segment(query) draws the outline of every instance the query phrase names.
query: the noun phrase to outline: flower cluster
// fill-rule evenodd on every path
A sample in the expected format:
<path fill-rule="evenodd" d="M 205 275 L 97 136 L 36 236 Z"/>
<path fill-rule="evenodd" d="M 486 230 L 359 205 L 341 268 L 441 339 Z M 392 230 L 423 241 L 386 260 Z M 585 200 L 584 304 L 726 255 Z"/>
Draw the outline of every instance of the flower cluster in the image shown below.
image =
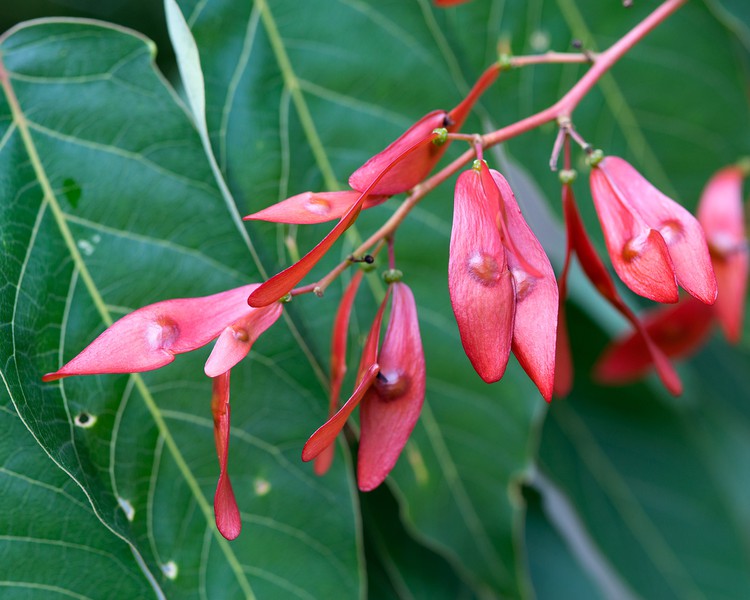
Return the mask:
<path fill-rule="evenodd" d="M 448 291 L 464 351 L 479 376 L 488 384 L 503 378 L 511 351 L 546 400 L 569 392 L 573 383 L 564 307 L 569 267 L 574 254 L 595 288 L 633 324 L 634 334 L 609 349 L 596 370 L 602 380 L 629 380 L 653 365 L 668 390 L 679 395 L 682 384 L 668 359 L 695 347 L 704 339 L 715 315 L 731 341 L 739 340 L 747 282 L 748 258 L 742 218 L 741 187 L 746 171 L 738 167 L 722 170 L 706 187 L 697 218 L 655 188 L 622 158 L 593 154 L 590 189 L 614 271 L 631 291 L 658 302 L 676 303 L 673 308 L 641 320 L 626 304 L 588 236 L 574 200 L 569 169 L 561 189 L 567 241 L 566 261 L 558 282 L 545 251 L 525 219 L 507 179 L 483 160 L 483 140 L 459 132 L 480 95 L 494 82 L 503 67 L 498 63 L 486 70 L 469 94 L 452 111 L 432 110 L 349 176 L 349 190 L 300 193 L 244 218 L 293 225 L 339 220 L 329 233 L 301 259 L 261 284 L 252 284 L 204 297 L 166 300 L 138 309 L 111 325 L 75 358 L 42 380 L 51 381 L 74 375 L 141 372 L 163 367 L 176 356 L 217 340 L 203 370 L 213 383 L 211 407 L 220 472 L 214 502 L 217 529 L 230 540 L 240 534 L 241 518 L 227 470 L 230 426 L 230 370 L 245 357 L 258 337 L 278 320 L 285 300 L 310 290 L 322 294 L 320 285 L 295 288 L 364 211 L 377 206 L 392 196 L 418 189 L 441 159 L 452 140 L 471 141 L 473 152 L 450 175 L 476 155 L 473 167 L 460 174 L 456 182 L 448 270 Z M 375 255 L 387 243 L 390 269 L 383 275 L 388 287 L 365 341 L 349 400 L 340 406 L 339 398 L 347 369 L 347 342 L 350 318 L 364 271 L 352 275 L 335 315 L 331 347 L 329 419 L 310 436 L 301 453 L 304 461 L 314 460 L 314 471 L 321 476 L 331 466 L 336 438 L 359 405 L 358 486 L 366 492 L 381 484 L 395 465 L 419 417 L 425 397 L 425 363 L 414 296 L 396 268 L 394 246 L 395 223 L 363 248 Z M 569 161 L 570 126 L 561 128 L 567 165 Z M 391 310 L 382 345 L 379 338 L 388 306 Z M 691 297 L 678 303 L 680 285 Z M 358 261 L 352 256 L 344 268 Z"/>

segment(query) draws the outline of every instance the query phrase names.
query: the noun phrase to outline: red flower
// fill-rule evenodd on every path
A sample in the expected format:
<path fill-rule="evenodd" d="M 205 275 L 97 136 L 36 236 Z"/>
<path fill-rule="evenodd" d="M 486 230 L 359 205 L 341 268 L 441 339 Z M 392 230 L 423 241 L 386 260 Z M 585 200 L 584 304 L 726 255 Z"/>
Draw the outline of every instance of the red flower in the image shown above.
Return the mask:
<path fill-rule="evenodd" d="M 344 377 L 347 370 L 346 361 L 347 336 L 351 312 L 354 300 L 363 276 L 363 271 L 359 270 L 353 276 L 342 297 L 335 317 L 331 345 L 330 397 L 329 402 L 329 418 L 333 417 L 338 410 L 339 396 Z M 326 473 L 333 461 L 335 448 L 332 442 L 316 458 L 314 464 L 314 470 L 317 475 L 322 475 Z"/>
<path fill-rule="evenodd" d="M 498 381 L 504 373 L 511 348 L 522 366 L 548 401 L 551 397 L 553 388 L 558 304 L 558 290 L 550 263 L 540 244 L 523 218 L 510 186 L 500 173 L 489 170 L 483 161 L 477 167 L 460 175 L 456 186 L 449 266 L 449 286 L 451 301 L 465 351 L 476 371 L 487 382 Z"/>
<path fill-rule="evenodd" d="M 682 385 L 680 380 L 666 356 L 652 338 L 652 334 L 641 322 L 630 308 L 621 298 L 608 271 L 597 254 L 584 228 L 570 185 L 563 186 L 563 207 L 567 236 L 566 260 L 560 280 L 560 293 L 563 298 L 567 288 L 567 278 L 572 252 L 576 254 L 584 272 L 600 294 L 612 304 L 635 327 L 631 337 L 641 355 L 641 360 L 654 365 L 663 384 L 674 396 L 682 393 Z M 564 321 L 565 315 L 561 309 L 559 316 L 562 321 L 558 328 L 558 340 L 555 389 L 556 395 L 566 395 L 572 385 L 572 363 L 567 336 L 567 326 Z"/>
<path fill-rule="evenodd" d="M 281 305 L 277 304 L 262 310 L 249 308 L 244 300 L 259 284 L 252 284 L 205 297 L 172 299 L 155 303 L 136 310 L 112 324 L 79 354 L 57 371 L 43 376 L 43 381 L 52 381 L 68 376 L 113 373 L 134 373 L 157 369 L 172 362 L 176 354 L 195 350 L 222 335 L 206 364 L 206 374 L 213 377 L 230 369 L 248 353 L 252 344 L 281 314 Z"/>
<path fill-rule="evenodd" d="M 464 100 L 449 112 L 438 110 L 428 113 L 413 125 L 396 140 L 383 150 L 371 158 L 350 176 L 349 184 L 353 189 L 362 191 L 367 188 L 378 174 L 407 148 L 411 147 L 414 143 L 427 138 L 436 128 L 445 128 L 450 133 L 459 131 L 474 104 L 479 97 L 496 78 L 501 70 L 496 63 L 487 69 Z M 449 144 L 443 143 L 438 145 L 432 144 L 423 146 L 403 159 L 371 190 L 372 194 L 395 195 L 409 190 L 422 181 L 442 157 Z"/>
<path fill-rule="evenodd" d="M 594 368 L 594 377 L 602 382 L 617 384 L 633 381 L 642 377 L 653 365 L 653 354 L 645 343 L 650 339 L 666 356 L 674 358 L 685 357 L 699 348 L 705 342 L 710 332 L 713 312 L 713 308 L 687 295 L 678 303 L 672 306 L 661 307 L 646 314 L 643 318 L 643 323 L 647 336 L 635 331 L 617 340 L 606 349 Z"/>
<path fill-rule="evenodd" d="M 470 1 L 468 0 L 434 0 L 434 4 L 437 6 L 444 7 L 456 5 Z"/>
<path fill-rule="evenodd" d="M 379 309 L 364 346 L 354 393 L 342 408 L 313 434 L 303 449 L 302 460 L 308 461 L 316 457 L 332 444 L 355 407 L 361 402 L 360 424 L 361 428 L 357 474 L 360 491 L 369 491 L 381 484 L 395 464 L 418 418 L 424 400 L 425 386 L 425 365 L 414 299 L 409 287 L 402 283 L 393 283 Z M 391 314 L 382 349 L 377 351 L 383 313 L 391 290 L 393 295 Z"/>
<path fill-rule="evenodd" d="M 698 208 L 697 217 L 705 232 L 711 256 L 719 290 L 715 308 L 719 322 L 728 340 L 733 343 L 737 343 L 741 336 L 748 277 L 748 251 L 744 220 L 742 198 L 742 184 L 746 173 L 741 167 L 733 166 L 721 170 L 709 181 L 704 190 Z"/>
<path fill-rule="evenodd" d="M 619 276 L 632 291 L 659 302 L 676 302 L 678 298 L 678 283 L 689 293 L 705 303 L 711 304 L 716 300 L 717 287 L 703 231 L 696 219 L 684 208 L 657 190 L 623 159 L 610 156 L 605 158 L 592 169 L 590 179 L 592 194 L 612 263 Z"/>
<path fill-rule="evenodd" d="M 217 528 L 228 539 L 235 539 L 241 530 L 240 517 L 227 471 L 228 445 L 230 422 L 229 393 L 229 370 L 246 356 L 255 340 L 279 318 L 283 307 L 277 303 L 262 309 L 247 307 L 246 296 L 259 285 L 252 284 L 205 297 L 173 299 L 155 303 L 139 309 L 116 321 L 79 354 L 57 371 L 43 376 L 43 381 L 51 381 L 70 376 L 112 373 L 134 373 L 156 369 L 173 362 L 175 355 L 199 348 L 218 336 L 217 342 L 205 365 L 205 373 L 213 379 L 212 407 L 215 441 L 220 465 L 220 473 L 214 505 Z"/>

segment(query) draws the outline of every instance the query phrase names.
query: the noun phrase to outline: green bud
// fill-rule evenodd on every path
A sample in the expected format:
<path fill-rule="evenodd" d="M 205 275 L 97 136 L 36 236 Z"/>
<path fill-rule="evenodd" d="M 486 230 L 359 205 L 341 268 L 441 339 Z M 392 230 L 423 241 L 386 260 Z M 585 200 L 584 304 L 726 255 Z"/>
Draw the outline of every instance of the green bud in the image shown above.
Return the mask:
<path fill-rule="evenodd" d="M 591 151 L 586 160 L 587 164 L 592 167 L 596 167 L 603 159 L 605 155 L 601 149 L 597 149 L 592 151 Z"/>
<path fill-rule="evenodd" d="M 576 180 L 577 176 L 577 171 L 574 169 L 564 169 L 559 171 L 558 175 L 559 179 L 562 184 L 571 184 Z"/>
<path fill-rule="evenodd" d="M 291 293 L 287 293 L 279 299 L 279 302 L 283 304 L 287 304 L 287 303 L 291 302 L 293 297 Z"/>
<path fill-rule="evenodd" d="M 385 283 L 389 284 L 402 281 L 403 274 L 401 270 L 395 269 L 389 269 L 383 273 L 383 279 Z"/>
<path fill-rule="evenodd" d="M 746 176 L 750 176 L 750 156 L 746 156 L 741 158 L 737 161 L 737 165 L 743 172 Z"/>
<path fill-rule="evenodd" d="M 434 139 L 433 139 L 432 143 L 437 146 L 443 145 L 447 140 L 448 132 L 446 128 L 435 128 L 432 133 L 440 136 Z"/>
<path fill-rule="evenodd" d="M 377 267 L 377 266 L 374 261 L 372 262 L 362 261 L 364 262 L 357 263 L 359 264 L 359 268 L 366 273 L 368 273 L 374 271 Z"/>
<path fill-rule="evenodd" d="M 476 160 L 475 159 L 472 165 L 472 169 L 478 172 L 481 171 L 482 165 L 484 162 L 486 165 L 486 161 L 480 160 Z"/>
<path fill-rule="evenodd" d="M 498 58 L 498 64 L 501 70 L 502 71 L 509 70 L 513 68 L 512 61 L 512 55 L 505 53 L 501 53 Z"/>

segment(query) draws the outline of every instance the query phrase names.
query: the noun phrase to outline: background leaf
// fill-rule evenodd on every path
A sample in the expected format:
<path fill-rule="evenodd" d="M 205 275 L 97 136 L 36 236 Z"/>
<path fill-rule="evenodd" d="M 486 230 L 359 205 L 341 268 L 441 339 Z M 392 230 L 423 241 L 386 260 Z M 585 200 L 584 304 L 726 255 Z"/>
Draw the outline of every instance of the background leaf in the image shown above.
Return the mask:
<path fill-rule="evenodd" d="M 343 188 L 349 174 L 426 112 L 454 106 L 502 46 L 520 54 L 568 49 L 576 37 L 591 51 L 604 49 L 659 4 L 644 0 L 625 11 L 619 2 L 474 2 L 441 11 L 426 0 L 220 1 L 168 0 L 166 7 L 187 24 L 180 39 L 171 31 L 183 77 L 190 73 L 205 84 L 205 114 L 195 100 L 201 86 L 184 85 L 189 111 L 152 68 L 152 48 L 141 38 L 115 28 L 73 21 L 28 25 L 3 38 L 0 50 L 19 104 L 14 117 L 10 91 L 0 99 L 0 329 L 0 372 L 20 421 L 6 411 L 28 478 L 19 477 L 12 448 L 4 446 L 3 486 L 31 500 L 1 519 L 8 553 L 19 565 L 29 546 L 14 537 L 39 537 L 33 552 L 60 543 L 105 551 L 101 587 L 73 580 L 73 573 L 42 569 L 30 581 L 96 597 L 98 592 L 175 597 L 358 597 L 369 591 L 371 597 L 556 597 L 562 587 L 583 596 L 743 598 L 748 595 L 747 436 L 747 345 L 736 351 L 717 339 L 683 369 L 685 399 L 670 401 L 653 381 L 616 392 L 587 383 L 587 371 L 607 337 L 625 327 L 578 277 L 571 294 L 582 309 L 571 309 L 578 378 L 572 396 L 547 409 L 515 361 L 501 384 L 482 385 L 461 350 L 444 283 L 452 213 L 450 181 L 430 195 L 398 232 L 397 259 L 417 300 L 429 371 L 425 411 L 388 484 L 393 498 L 381 490 L 360 510 L 344 445 L 329 476 L 318 480 L 298 456 L 305 439 L 325 417 L 328 338 L 341 283 L 329 287 L 325 298 L 299 297 L 232 376 L 233 424 L 230 467 L 246 530 L 233 545 L 216 537 L 209 506 L 217 475 L 208 409 L 209 385 L 200 372 L 208 351 L 199 351 L 144 377 L 110 376 L 41 384 L 38 377 L 75 355 L 114 317 L 166 297 L 205 295 L 262 278 L 283 268 L 323 237 L 328 226 L 299 228 L 239 222 L 238 217 L 301 191 Z M 627 55 L 583 102 L 573 117 L 578 130 L 591 144 L 628 159 L 658 186 L 692 209 L 709 174 L 750 151 L 746 20 L 742 1 L 689 2 Z M 559 183 L 546 167 L 555 131 L 551 124 L 508 142 L 492 158 L 506 172 L 549 254 L 560 258 L 562 237 L 546 211 L 558 212 Z M 503 73 L 464 130 L 484 132 L 552 105 L 587 67 L 570 65 L 536 67 Z M 366 213 L 309 280 L 343 258 L 400 204 L 398 198 Z M 351 364 L 384 288 L 375 275 L 358 298 L 351 335 Z M 601 242 L 586 186 L 582 152 L 576 193 L 593 237 Z M 35 525 L 39 500 L 69 528 Z M 575 548 L 580 535 L 596 560 L 586 561 Z M 89 429 L 74 425 L 83 411 L 97 420 Z M 576 527 L 559 519 L 558 498 Z M 92 531 L 82 543 L 73 533 L 76 527 Z M 186 54 L 194 42 L 200 63 Z M 63 496 L 36 481 L 67 490 Z M 520 493 L 524 480 L 537 489 Z"/>
<path fill-rule="evenodd" d="M 305 354 L 283 323 L 257 345 L 249 362 L 233 376 L 233 438 L 230 463 L 246 534 L 231 546 L 216 534 L 210 500 L 218 476 L 209 413 L 210 384 L 201 371 L 206 352 L 180 358 L 164 370 L 142 376 L 108 376 L 65 380 L 60 384 L 41 384 L 40 375 L 54 370 L 84 347 L 105 324 L 139 306 L 164 298 L 203 295 L 258 279 L 245 257 L 247 250 L 221 196 L 197 134 L 179 101 L 152 67 L 152 47 L 141 38 L 113 27 L 81 22 L 43 22 L 16 30 L 1 42 L 3 65 L 8 74 L 3 109 L 2 181 L 4 185 L 3 221 L 15 226 L 4 230 L 3 280 L 11 283 L 2 288 L 4 379 L 18 414 L 45 450 L 86 492 L 100 521 L 116 535 L 129 541 L 168 596 L 289 594 L 301 597 L 332 594 L 335 589 L 354 596 L 360 588 L 357 505 L 344 459 L 326 481 L 315 478 L 298 463 L 299 449 L 312 424 L 323 417 L 323 391 Z M 84 410 L 88 427 L 73 426 Z M 292 550 L 296 561 L 282 560 Z"/>

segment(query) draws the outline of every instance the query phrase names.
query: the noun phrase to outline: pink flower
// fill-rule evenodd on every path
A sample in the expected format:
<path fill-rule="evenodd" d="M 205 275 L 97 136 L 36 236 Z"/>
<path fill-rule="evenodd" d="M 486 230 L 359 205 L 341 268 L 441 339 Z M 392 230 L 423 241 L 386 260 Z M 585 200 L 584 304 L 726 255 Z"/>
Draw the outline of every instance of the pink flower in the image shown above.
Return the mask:
<path fill-rule="evenodd" d="M 206 297 L 173 299 L 155 303 L 139 309 L 121 318 L 110 326 L 79 354 L 57 371 L 43 376 L 43 381 L 51 381 L 70 376 L 112 373 L 135 373 L 156 369 L 173 362 L 175 355 L 197 349 L 218 336 L 218 340 L 205 365 L 205 373 L 213 379 L 212 411 L 214 419 L 215 440 L 220 466 L 220 473 L 214 505 L 217 528 L 228 539 L 235 539 L 241 530 L 240 517 L 227 471 L 228 445 L 230 422 L 229 393 L 229 370 L 247 355 L 256 339 L 278 319 L 283 307 L 277 303 L 261 309 L 247 307 L 246 298 L 259 284 L 251 284 Z"/>
<path fill-rule="evenodd" d="M 636 293 L 656 301 L 672 303 L 678 301 L 678 283 L 689 293 L 705 303 L 712 304 L 716 299 L 717 287 L 703 231 L 696 219 L 684 208 L 657 190 L 622 158 L 607 156 L 592 169 L 590 179 L 593 200 L 600 220 L 609 254 L 616 271 L 625 284 Z"/>
<path fill-rule="evenodd" d="M 652 334 L 625 303 L 618 292 L 609 273 L 596 252 L 583 225 L 570 185 L 566 184 L 563 188 L 563 207 L 567 236 L 567 245 L 565 265 L 560 278 L 560 293 L 563 298 L 567 288 L 567 278 L 572 252 L 576 254 L 584 272 L 600 294 L 612 304 L 634 326 L 634 331 L 630 336 L 641 354 L 641 360 L 654 365 L 663 384 L 674 396 L 682 393 L 682 383 L 664 353 L 652 338 Z M 559 396 L 566 395 L 572 386 L 572 362 L 567 335 L 567 326 L 564 321 L 564 310 L 559 313 L 562 321 L 558 328 L 558 342 L 555 387 L 555 394 Z"/>
<path fill-rule="evenodd" d="M 719 322 L 728 340 L 733 343 L 737 343 L 741 337 L 748 277 L 748 249 L 745 229 L 742 198 L 742 186 L 746 173 L 740 166 L 733 166 L 721 170 L 709 181 L 704 190 L 698 208 L 697 217 L 705 232 L 717 280 L 719 294 L 714 305 Z"/>
<path fill-rule="evenodd" d="M 307 462 L 322 453 L 332 444 L 356 406 L 361 403 L 357 479 L 360 490 L 369 491 L 380 485 L 394 466 L 418 418 L 424 400 L 425 386 L 425 365 L 414 299 L 409 287 L 400 282 L 391 284 L 387 295 L 377 313 L 364 347 L 354 392 L 344 406 L 313 434 L 303 449 L 302 459 Z M 388 296 L 392 291 L 393 297 L 391 314 L 382 349 L 378 351 L 381 323 Z"/>
<path fill-rule="evenodd" d="M 511 349 L 545 398 L 550 401 L 553 390 L 558 303 L 558 290 L 550 263 L 540 244 L 523 218 L 510 186 L 500 173 L 493 171 L 482 161 L 475 168 L 460 175 L 456 185 L 449 265 L 449 286 L 451 301 L 465 352 L 479 375 L 487 382 L 498 381 L 504 373 Z"/>
<path fill-rule="evenodd" d="M 435 129 L 444 128 L 450 133 L 459 131 L 478 98 L 497 77 L 500 71 L 499 64 L 494 64 L 485 71 L 465 99 L 449 112 L 441 110 L 432 111 L 423 117 L 386 148 L 371 158 L 350 176 L 349 184 L 353 189 L 363 191 L 383 169 L 415 143 L 428 137 Z M 372 194 L 394 195 L 410 190 L 424 179 L 438 162 L 448 147 L 448 143 L 424 145 L 399 161 L 397 165 L 370 190 Z"/>
<path fill-rule="evenodd" d="M 620 338 L 608 347 L 598 361 L 594 369 L 594 377 L 601 382 L 619 384 L 634 381 L 644 376 L 654 364 L 653 351 L 647 348 L 646 342 L 651 339 L 664 355 L 674 358 L 685 357 L 697 350 L 705 342 L 710 332 L 713 312 L 713 308 L 687 295 L 678 303 L 672 306 L 660 307 L 646 314 L 642 319 L 646 335 L 639 331 L 635 331 Z"/>

